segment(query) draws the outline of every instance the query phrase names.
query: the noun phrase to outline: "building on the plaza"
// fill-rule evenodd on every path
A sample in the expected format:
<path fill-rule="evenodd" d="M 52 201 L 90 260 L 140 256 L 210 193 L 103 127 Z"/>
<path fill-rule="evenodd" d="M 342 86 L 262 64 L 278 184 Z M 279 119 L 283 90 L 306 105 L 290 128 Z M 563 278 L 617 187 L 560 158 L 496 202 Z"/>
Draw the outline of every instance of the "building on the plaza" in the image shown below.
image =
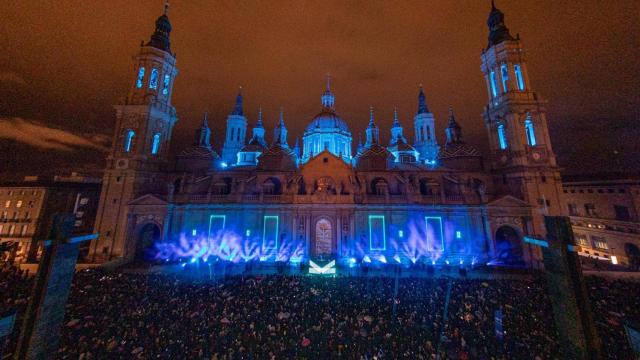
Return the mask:
<path fill-rule="evenodd" d="M 574 235 L 579 255 L 627 266 L 638 269 L 640 264 L 640 180 L 637 176 L 581 176 L 565 177 L 563 184 L 563 189 L 567 210 L 571 220 Z"/>
<path fill-rule="evenodd" d="M 59 176 L 49 177 L 29 176 L 18 182 L 9 182 L 0 184 L 0 243 L 12 243 L 10 250 L 7 255 L 9 260 L 16 263 L 33 262 L 37 260 L 42 250 L 42 242 L 48 234 L 55 213 L 67 213 L 74 214 L 75 218 L 73 234 L 86 234 L 92 232 L 99 200 L 100 188 L 100 179 L 92 178 L 74 174 L 70 176 Z M 89 248 L 85 248 L 81 254 L 87 255 Z"/>
<path fill-rule="evenodd" d="M 176 59 L 170 45 L 171 24 L 166 12 L 156 20 L 156 30 L 135 56 L 129 93 L 124 102 L 115 106 L 117 119 L 112 149 L 108 156 L 95 230 L 101 236 L 91 244 L 90 258 L 96 262 L 152 256 L 162 260 L 182 258 L 245 261 L 253 260 L 298 262 L 317 257 L 333 258 L 340 262 L 415 262 L 454 263 L 489 262 L 540 266 L 540 250 L 523 241 L 524 236 L 544 235 L 543 215 L 565 213 L 560 176 L 549 137 L 544 100 L 533 89 L 528 74 L 526 55 L 519 37 L 512 37 L 504 22 L 504 13 L 492 6 L 488 20 L 489 40 L 481 58 L 488 99 L 481 119 L 465 121 L 485 121 L 491 151 L 484 155 L 464 140 L 462 123 L 450 110 L 447 129 L 437 129 L 423 89 L 416 86 L 416 114 L 413 120 L 413 142 L 405 132 L 403 119 L 394 116 L 389 143 L 382 143 L 375 110 L 371 108 L 364 145 L 360 140 L 354 150 L 352 127 L 338 114 L 339 100 L 329 79 L 320 97 L 320 113 L 309 119 L 300 144 L 287 139 L 286 114 L 282 111 L 272 141 L 267 141 L 261 115 L 253 123 L 243 112 L 243 93 L 239 92 L 228 120 L 220 157 L 214 148 L 206 118 L 195 132 L 194 144 L 173 157 L 169 152 L 172 130 L 179 118 L 171 102 L 177 72 Z M 446 132 L 446 144 L 437 144 L 436 133 Z M 247 126 L 255 124 L 247 142 Z"/>

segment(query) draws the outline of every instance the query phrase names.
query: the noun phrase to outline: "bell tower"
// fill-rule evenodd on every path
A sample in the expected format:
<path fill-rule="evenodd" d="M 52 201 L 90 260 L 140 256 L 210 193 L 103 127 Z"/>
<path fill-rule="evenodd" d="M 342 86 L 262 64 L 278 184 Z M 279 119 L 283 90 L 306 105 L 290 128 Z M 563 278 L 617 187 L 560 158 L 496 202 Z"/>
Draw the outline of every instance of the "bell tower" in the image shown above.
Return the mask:
<path fill-rule="evenodd" d="M 549 135 L 546 114 L 546 102 L 532 89 L 527 70 L 526 53 L 518 36 L 512 37 L 504 21 L 504 15 L 493 3 L 487 24 L 489 28 L 488 46 L 481 54 L 482 63 L 481 68 L 485 78 L 488 97 L 488 103 L 483 114 L 488 135 L 491 152 L 491 167 L 494 174 L 498 193 L 517 197 L 527 202 L 535 209 L 533 221 L 532 228 L 528 230 L 530 234 L 543 235 L 545 231 L 542 215 L 560 215 L 564 212 L 561 200 L 561 179 Z"/>
<path fill-rule="evenodd" d="M 133 58 L 130 90 L 123 103 L 114 106 L 116 113 L 116 126 L 111 150 L 108 156 L 102 184 L 101 197 L 96 221 L 95 230 L 101 236 L 91 244 L 90 257 L 95 261 L 107 261 L 114 258 L 134 256 L 135 245 L 127 242 L 136 242 L 128 234 L 128 202 L 142 195 L 149 193 L 161 194 L 166 190 L 163 173 L 166 169 L 169 157 L 169 147 L 173 128 L 177 121 L 176 111 L 171 102 L 174 79 L 178 73 L 175 55 L 171 52 L 170 41 L 171 26 L 168 16 L 168 5 L 166 3 L 164 13 L 155 21 L 155 30 L 148 42 L 142 42 L 139 51 Z"/>

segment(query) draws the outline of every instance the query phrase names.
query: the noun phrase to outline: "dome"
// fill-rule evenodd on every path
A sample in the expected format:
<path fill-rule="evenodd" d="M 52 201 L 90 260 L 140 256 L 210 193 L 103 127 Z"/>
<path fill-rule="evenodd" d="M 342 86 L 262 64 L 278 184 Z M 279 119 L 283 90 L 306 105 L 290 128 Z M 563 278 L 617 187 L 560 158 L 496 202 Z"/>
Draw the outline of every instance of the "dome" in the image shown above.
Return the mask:
<path fill-rule="evenodd" d="M 335 112 L 329 109 L 323 109 L 323 111 L 314 117 L 307 127 L 305 132 L 314 132 L 318 130 L 322 131 L 325 130 L 335 131 L 336 129 L 343 132 L 350 133 L 349 129 L 345 121 L 340 118 Z"/>

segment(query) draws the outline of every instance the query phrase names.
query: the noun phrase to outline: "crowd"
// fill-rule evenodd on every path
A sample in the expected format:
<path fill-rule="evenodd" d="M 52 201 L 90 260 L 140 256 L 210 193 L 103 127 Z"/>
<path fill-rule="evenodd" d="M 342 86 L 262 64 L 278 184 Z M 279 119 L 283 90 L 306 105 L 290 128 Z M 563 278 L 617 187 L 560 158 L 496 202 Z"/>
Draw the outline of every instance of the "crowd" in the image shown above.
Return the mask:
<path fill-rule="evenodd" d="M 544 296 L 543 283 L 538 280 L 517 281 L 509 280 L 451 280 L 439 278 L 399 278 L 396 295 L 394 278 L 360 277 L 315 278 L 290 276 L 230 277 L 215 283 L 199 283 L 168 275 L 110 274 L 91 271 L 77 274 L 69 304 L 59 355 L 63 359 L 92 359 L 108 353 L 110 358 L 267 359 L 324 359 L 331 358 L 364 359 L 386 358 L 431 359 L 439 352 L 443 359 L 538 358 L 552 358 L 557 351 L 549 302 Z M 494 311 L 503 308 L 505 335 L 501 341 L 495 338 Z M 446 315 L 444 310 L 447 296 L 451 298 Z"/>
<path fill-rule="evenodd" d="M 0 263 L 0 319 L 12 315 L 15 311 L 17 315 L 15 322 L 14 331 L 5 339 L 0 338 L 0 348 L 2 348 L 3 342 L 7 343 L 5 350 L 8 353 L 12 353 L 15 348 L 18 339 L 19 333 L 18 325 L 21 323 L 22 317 L 27 306 L 33 282 L 33 277 L 28 276 L 27 272 L 20 269 L 7 263 Z"/>
<path fill-rule="evenodd" d="M 632 351 L 627 340 L 624 327 L 626 322 L 640 332 L 640 283 L 620 280 L 607 280 L 594 276 L 586 277 L 587 291 L 591 301 L 597 331 L 602 341 L 603 354 L 609 359 L 634 359 L 630 355 Z"/>
<path fill-rule="evenodd" d="M 435 359 L 438 353 L 441 359 L 560 359 L 550 300 L 545 294 L 544 281 L 534 276 L 508 280 L 485 280 L 434 278 L 400 278 L 397 283 L 394 278 L 367 277 L 231 276 L 215 282 L 198 282 L 175 275 L 120 272 L 108 273 L 98 270 L 85 270 L 76 274 L 67 306 L 57 359 L 325 359 L 334 358 L 357 359 Z M 604 355 L 612 359 L 631 358 L 622 326 L 623 320 L 640 320 L 640 300 L 631 294 L 640 294 L 640 285 L 588 277 L 588 289 L 593 302 L 598 329 L 603 339 Z M 14 269 L 3 268 L 0 280 L 2 303 L 6 307 L 24 308 L 30 280 Z"/>

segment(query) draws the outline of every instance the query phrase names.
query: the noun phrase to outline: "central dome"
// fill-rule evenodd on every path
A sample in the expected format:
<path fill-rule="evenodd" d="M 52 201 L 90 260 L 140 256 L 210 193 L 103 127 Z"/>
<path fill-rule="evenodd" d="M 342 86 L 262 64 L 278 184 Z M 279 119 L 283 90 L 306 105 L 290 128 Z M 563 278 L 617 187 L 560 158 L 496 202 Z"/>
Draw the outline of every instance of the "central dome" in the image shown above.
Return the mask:
<path fill-rule="evenodd" d="M 335 98 L 330 89 L 330 83 L 328 78 L 326 89 L 322 96 L 322 111 L 314 117 L 306 128 L 303 137 L 303 153 L 302 162 L 304 163 L 314 156 L 326 150 L 341 158 L 347 163 L 351 163 L 351 145 L 352 137 L 346 122 L 339 117 L 335 112 L 334 103 Z"/>
<path fill-rule="evenodd" d="M 319 130 L 323 132 L 326 131 L 333 131 L 337 130 L 349 133 L 349 129 L 345 121 L 340 118 L 332 109 L 325 108 L 323 111 L 316 115 L 306 128 L 306 132 L 314 132 Z"/>

